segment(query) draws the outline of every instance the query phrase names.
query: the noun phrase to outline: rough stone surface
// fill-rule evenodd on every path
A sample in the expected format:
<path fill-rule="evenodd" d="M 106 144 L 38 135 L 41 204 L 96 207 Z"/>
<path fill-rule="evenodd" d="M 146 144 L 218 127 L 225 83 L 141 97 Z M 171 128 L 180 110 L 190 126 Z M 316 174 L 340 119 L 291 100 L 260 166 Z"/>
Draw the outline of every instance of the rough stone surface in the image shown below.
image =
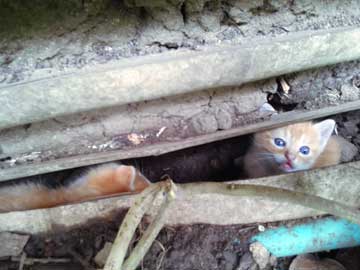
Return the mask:
<path fill-rule="evenodd" d="M 17 256 L 19 256 L 23 251 L 23 249 L 30 237 L 29 235 L 23 235 L 14 233 L 4 232 L 0 232 L 0 242 L 2 243 L 0 246 L 0 257 Z"/>
<path fill-rule="evenodd" d="M 220 108 L 215 110 L 215 116 L 217 123 L 218 129 L 228 129 L 232 127 L 232 114 L 228 111 L 225 109 Z"/>
<path fill-rule="evenodd" d="M 354 86 L 350 86 L 350 85 L 345 84 L 343 85 L 342 85 L 340 90 L 341 94 L 341 100 L 346 101 L 351 101 L 359 99 L 360 91 L 360 89 Z"/>
<path fill-rule="evenodd" d="M 342 137 L 339 136 L 338 139 L 342 152 L 341 153 L 341 162 L 348 162 L 354 159 L 355 157 L 359 152 L 359 150 L 356 145 L 353 144 L 347 140 Z"/>
<path fill-rule="evenodd" d="M 223 43 L 238 43 L 257 37 L 283 35 L 287 33 L 306 30 L 329 29 L 335 27 L 360 25 L 359 16 L 359 6 L 357 1 L 318 1 L 304 4 L 307 1 L 266 1 L 271 4 L 265 5 L 262 1 L 223 1 L 224 5 L 218 5 L 219 1 L 197 0 L 175 1 L 138 1 L 128 0 L 123 2 L 103 0 L 93 1 L 68 1 L 54 6 L 49 1 L 37 1 L 36 5 L 25 5 L 20 1 L 11 1 L 11 5 L 3 4 L 10 1 L 2 2 L 0 36 L 0 56 L 1 70 L 0 85 L 12 83 L 86 68 L 91 65 L 113 61 L 120 61 L 129 57 L 172 50 L 179 48 L 188 49 L 197 49 L 204 45 Z"/>
<path fill-rule="evenodd" d="M 354 62 L 343 63 L 325 68 L 309 70 L 304 72 L 291 74 L 284 76 L 291 87 L 288 97 L 283 99 L 283 103 L 288 104 L 293 104 L 297 105 L 297 108 L 306 109 L 312 109 L 321 107 L 325 105 L 336 105 L 348 101 L 358 100 L 360 89 L 352 82 L 357 80 L 358 75 L 360 71 L 360 61 L 352 61 Z"/>
<path fill-rule="evenodd" d="M 244 46 L 234 46 L 212 47 L 200 52 L 189 52 L 179 51 L 151 57 L 147 56 L 132 60 L 125 60 L 120 64 L 113 64 L 91 69 L 86 72 L 75 73 L 10 86 L 2 88 L 2 93 L 0 101 L 3 105 L 0 115 L 0 129 L 18 125 L 31 123 L 68 114 L 76 113 L 132 103 L 157 99 L 211 88 L 242 84 L 283 74 L 287 72 L 292 72 L 358 58 L 360 54 L 360 49 L 357 45 L 360 38 L 360 30 L 356 28 L 350 28 L 326 32 L 294 34 L 288 36 Z M 323 104 L 335 104 L 339 99 L 339 93 L 333 96 L 329 93 L 320 97 Z M 93 98 L 87 98 L 90 90 Z M 342 41 L 347 38 L 346 44 Z"/>
<path fill-rule="evenodd" d="M 215 132 L 218 128 L 218 126 L 217 121 L 214 115 L 209 113 L 203 113 L 196 115 L 192 120 L 192 125 L 195 130 L 195 132 L 199 134 L 210 133 Z"/>
<path fill-rule="evenodd" d="M 344 150 L 343 156 L 347 157 L 351 157 L 356 152 L 354 159 L 359 161 L 360 157 L 360 154 L 358 149 L 360 149 L 360 128 L 359 130 L 360 124 L 360 111 L 353 111 L 355 112 L 350 112 L 346 114 L 337 115 L 333 118 L 336 120 L 338 133 L 348 141 L 348 142 L 344 143 L 348 146 Z M 348 144 L 351 143 L 352 145 Z"/>
<path fill-rule="evenodd" d="M 246 252 L 241 258 L 239 262 L 239 264 L 236 270 L 257 270 L 258 268 L 257 264 L 254 259 L 251 253 L 250 252 Z"/>
<path fill-rule="evenodd" d="M 2 150 L 0 157 L 8 158 L 0 163 L 2 167 L 6 167 L 29 162 L 50 159 L 77 154 L 82 154 L 106 151 L 116 149 L 121 149 L 126 146 L 122 138 L 131 133 L 150 134 L 158 140 L 168 140 L 190 136 L 194 133 L 213 132 L 219 129 L 227 129 L 241 124 L 241 116 L 257 110 L 266 100 L 266 93 L 257 90 L 259 85 L 255 83 L 241 87 L 233 87 L 221 89 L 216 89 L 190 94 L 106 109 L 81 114 L 55 118 L 50 120 L 0 131 L 0 138 Z M 167 128 L 159 138 L 155 134 L 163 127 Z M 262 83 L 262 85 L 275 83 L 271 80 L 267 83 Z M 248 116 L 249 120 L 255 117 Z M 203 115 L 207 115 L 204 121 Z"/>
<path fill-rule="evenodd" d="M 253 258 L 258 266 L 260 270 L 264 270 L 268 269 L 270 270 L 270 259 L 271 255 L 261 243 L 257 242 L 253 243 L 252 243 L 249 248 Z"/>

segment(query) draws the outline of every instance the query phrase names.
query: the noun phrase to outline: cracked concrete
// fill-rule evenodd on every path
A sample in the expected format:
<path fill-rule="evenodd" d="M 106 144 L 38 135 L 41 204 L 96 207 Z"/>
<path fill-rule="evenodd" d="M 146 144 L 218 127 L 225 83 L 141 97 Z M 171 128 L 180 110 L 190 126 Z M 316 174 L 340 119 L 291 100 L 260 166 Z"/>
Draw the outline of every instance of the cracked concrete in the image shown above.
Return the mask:
<path fill-rule="evenodd" d="M 284 98 L 282 102 L 285 104 L 297 104 L 297 108 L 302 109 L 310 109 L 319 108 L 325 105 L 336 105 L 343 102 L 358 100 L 360 97 L 360 87 L 355 83 L 360 73 L 360 61 L 353 61 L 319 69 L 315 69 L 298 73 L 291 74 L 284 76 L 291 87 L 288 97 Z"/>
<path fill-rule="evenodd" d="M 75 0 L 69 11 L 68 6 L 60 10 L 50 10 L 42 5 L 27 7 L 26 14 L 33 16 L 39 13 L 39 23 L 29 23 L 28 28 L 24 29 L 27 18 L 20 20 L 23 11 L 10 6 L 2 10 L 0 33 L 0 87 L 81 70 L 87 70 L 105 63 L 118 63 L 127 58 L 173 50 L 204 50 L 207 45 L 226 44 L 241 44 L 245 42 L 282 35 L 292 32 L 314 29 L 330 29 L 335 27 L 360 25 L 360 8 L 357 1 L 294 1 L 268 1 L 269 5 L 264 7 L 263 1 L 221 1 L 192 0 L 152 1 L 129 0 L 122 2 L 114 1 L 110 4 L 100 1 L 83 1 L 84 5 Z M 262 118 L 254 112 L 265 102 L 268 93 L 277 93 L 277 83 L 272 80 L 223 89 L 209 90 L 189 95 L 185 95 L 82 113 L 0 131 L 1 166 L 10 166 L 8 161 L 40 151 L 39 159 L 44 160 L 72 155 L 123 148 L 127 145 L 122 138 L 129 133 L 157 132 L 163 127 L 167 127 L 160 139 L 165 141 L 239 126 L 256 121 Z M 295 104 L 297 109 L 311 109 L 333 104 L 360 99 L 358 76 L 360 70 L 359 61 L 284 76 L 292 87 L 289 96 L 281 100 L 282 104 Z M 14 20 L 14 12 L 18 12 L 19 23 Z M 51 18 L 54 14 L 58 14 L 57 21 Z M 10 24 L 13 30 L 8 32 Z M 44 15 L 44 9 L 49 13 Z"/>
<path fill-rule="evenodd" d="M 35 152 L 40 152 L 36 160 L 45 160 L 79 154 L 83 154 L 116 149 L 123 149 L 130 143 L 125 139 L 128 133 L 143 133 L 156 134 L 162 127 L 166 127 L 165 132 L 156 140 L 168 141 L 241 126 L 261 120 L 262 116 L 257 113 L 258 108 L 265 102 L 269 93 L 277 93 L 278 83 L 273 79 L 247 84 L 241 87 L 229 87 L 222 89 L 214 89 L 175 97 L 165 98 L 147 102 L 143 102 L 56 118 L 46 121 L 0 131 L 2 167 L 14 166 L 14 160 L 18 160 L 17 164 L 23 164 L 32 160 L 21 158 Z M 284 104 L 296 102 L 297 109 L 317 108 L 330 104 L 337 104 L 349 100 L 358 99 L 359 95 L 358 81 L 359 63 L 356 61 L 323 68 L 287 75 L 285 77 L 291 88 L 289 95 L 280 101 Z"/>
<path fill-rule="evenodd" d="M 49 9 L 46 5 L 30 6 L 26 11 L 27 16 L 39 16 L 39 24 L 24 16 L 23 11 L 10 6 L 3 9 L 0 32 L 0 86 L 17 82 L 51 76 L 80 69 L 85 69 L 90 66 L 103 63 L 120 61 L 125 58 L 148 54 L 158 53 L 179 48 L 194 50 L 200 49 L 204 45 L 212 45 L 222 43 L 239 44 L 255 37 L 269 37 L 298 31 L 315 29 L 327 29 L 335 27 L 360 25 L 359 13 L 360 9 L 357 1 L 333 1 L 329 3 L 325 1 L 308 2 L 304 0 L 295 2 L 281 1 L 270 1 L 271 7 L 263 6 L 262 1 L 223 1 L 221 5 L 219 1 L 192 0 L 180 1 L 127 1 L 123 3 L 115 1 L 111 4 L 106 1 L 85 1 L 82 7 L 80 1 L 73 0 L 72 12 L 67 11 L 69 7 L 65 4 L 57 9 Z M 53 20 L 52 13 L 58 14 L 61 20 Z M 18 22 L 14 18 L 14 14 L 18 14 Z M 11 25 L 13 32 L 7 31 Z"/>
<path fill-rule="evenodd" d="M 217 89 L 146 102 L 132 104 L 90 112 L 56 118 L 46 121 L 0 131 L 0 137 L 2 152 L 1 157 L 10 157 L 17 160 L 22 156 L 32 152 L 40 152 L 42 160 L 50 159 L 77 154 L 123 148 L 127 144 L 122 140 L 130 133 L 156 132 L 163 127 L 167 127 L 159 139 L 166 141 L 219 130 L 241 125 L 243 114 L 248 114 L 258 109 L 266 100 L 266 93 L 257 89 L 257 82 L 243 87 L 231 87 L 223 89 Z M 273 84 L 274 80 L 269 80 L 268 83 L 262 82 L 262 85 Z M 10 164 L 6 160 L 2 165 Z"/>

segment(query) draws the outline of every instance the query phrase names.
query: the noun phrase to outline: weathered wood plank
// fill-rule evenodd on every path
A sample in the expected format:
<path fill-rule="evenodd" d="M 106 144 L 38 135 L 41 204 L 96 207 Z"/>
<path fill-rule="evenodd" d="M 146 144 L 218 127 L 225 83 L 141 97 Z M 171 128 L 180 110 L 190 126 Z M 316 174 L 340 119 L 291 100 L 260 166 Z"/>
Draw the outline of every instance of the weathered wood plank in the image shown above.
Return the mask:
<path fill-rule="evenodd" d="M 322 214 L 321 212 L 297 205 L 277 201 L 276 199 L 266 199 L 232 196 L 216 193 L 206 194 L 206 188 L 202 194 L 192 192 L 189 184 L 185 184 L 186 188 L 177 194 L 175 203 L 170 207 L 165 224 L 170 225 L 204 223 L 227 225 L 232 224 L 247 224 L 257 222 L 267 222 L 299 218 Z M 119 196 L 121 197 L 110 198 L 47 209 L 5 213 L 0 214 L 0 231 L 14 231 L 26 233 L 36 233 L 50 231 L 55 227 L 68 228 L 75 225 L 85 224 L 89 219 L 105 217 L 108 221 L 112 214 L 121 209 L 128 208 L 133 202 L 135 196 Z M 360 162 L 353 162 L 332 167 L 295 173 L 243 181 L 236 181 L 240 184 L 257 184 L 276 187 L 314 195 L 355 207 L 359 207 L 360 182 L 354 180 L 360 178 Z M 154 214 L 156 207 L 149 210 L 150 214 Z M 159 201 L 154 204 L 158 205 Z"/>
<path fill-rule="evenodd" d="M 130 59 L 117 64 L 106 65 L 90 70 L 10 85 L 0 88 L 0 129 L 43 120 L 66 114 L 70 114 L 118 105 L 192 92 L 205 89 L 234 85 L 240 85 L 244 83 L 302 70 L 356 59 L 360 59 L 360 28 L 348 27 L 338 29 L 292 33 L 285 36 L 264 40 L 253 40 L 247 44 L 206 48 L 202 51 L 179 51 Z"/>
<path fill-rule="evenodd" d="M 161 143 L 143 147 L 135 146 L 130 150 L 120 150 L 68 157 L 50 161 L 25 165 L 20 165 L 12 168 L 0 170 L 0 181 L 4 181 L 24 177 L 68 169 L 111 161 L 148 156 L 155 156 L 183 149 L 208 143 L 220 140 L 234 137 L 284 125 L 295 122 L 305 121 L 328 116 L 336 114 L 360 109 L 360 100 L 342 104 L 337 106 L 323 108 L 311 111 L 294 111 L 273 116 L 270 120 L 254 124 L 213 133 L 185 139 L 180 141 Z"/>

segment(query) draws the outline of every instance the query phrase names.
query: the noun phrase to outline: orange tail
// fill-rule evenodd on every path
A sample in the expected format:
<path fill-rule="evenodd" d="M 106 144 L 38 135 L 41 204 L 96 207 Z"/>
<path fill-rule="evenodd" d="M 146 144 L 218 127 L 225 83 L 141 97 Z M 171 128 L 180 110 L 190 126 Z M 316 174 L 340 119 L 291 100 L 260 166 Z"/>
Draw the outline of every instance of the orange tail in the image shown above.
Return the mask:
<path fill-rule="evenodd" d="M 93 169 L 83 176 L 77 179 L 68 186 L 55 189 L 51 189 L 39 184 L 23 184 L 1 188 L 0 191 L 0 212 L 41 208 L 46 208 L 68 203 L 76 202 L 101 196 L 119 193 L 141 191 L 151 184 L 143 175 L 132 166 L 128 166 L 111 163 L 100 166 Z"/>

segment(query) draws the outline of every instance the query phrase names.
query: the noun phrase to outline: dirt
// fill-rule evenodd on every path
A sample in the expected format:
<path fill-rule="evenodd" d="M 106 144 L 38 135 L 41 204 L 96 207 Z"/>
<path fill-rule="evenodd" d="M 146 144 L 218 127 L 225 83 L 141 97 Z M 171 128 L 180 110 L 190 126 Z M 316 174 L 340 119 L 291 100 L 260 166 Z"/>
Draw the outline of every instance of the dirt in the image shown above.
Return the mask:
<path fill-rule="evenodd" d="M 325 104 L 330 105 L 337 105 L 340 103 L 358 100 L 360 97 L 360 86 L 359 82 L 360 70 L 360 61 L 354 61 L 352 62 L 344 63 L 320 69 L 315 69 L 293 74 L 284 75 L 284 78 L 291 88 L 288 94 L 281 96 L 281 103 L 290 106 L 295 109 L 304 109 L 308 110 L 320 108 Z"/>
<path fill-rule="evenodd" d="M 247 241 L 251 234 L 257 230 L 256 225 L 246 226 L 212 226 L 199 224 L 191 226 L 169 227 L 163 229 L 152 246 L 145 258 L 140 269 L 235 269 L 238 263 L 240 258 L 247 246 Z M 120 214 L 119 218 L 106 222 L 94 222 L 86 227 L 76 228 L 66 232 L 53 233 L 49 235 L 43 235 L 33 236 L 27 245 L 25 251 L 28 257 L 34 258 L 43 258 L 47 257 L 56 258 L 70 258 L 72 263 L 79 263 L 79 259 L 87 262 L 89 266 L 94 267 L 93 257 L 100 251 L 106 242 L 113 242 L 117 232 L 121 219 Z M 132 245 L 135 245 L 138 237 L 143 233 L 138 230 Z M 38 269 L 36 265 L 25 269 Z M 11 267 L 3 269 L 13 269 Z M 144 223 L 141 227 L 145 228 Z"/>
<path fill-rule="evenodd" d="M 125 160 L 124 163 L 128 163 L 137 166 L 150 179 L 159 180 L 165 175 L 169 175 L 176 182 L 184 183 L 194 181 L 223 181 L 235 179 L 241 177 L 241 172 L 234 162 L 237 157 L 244 155 L 250 142 L 250 136 L 244 136 L 238 138 L 230 139 L 218 142 L 171 153 L 155 157 L 149 157 L 133 160 Z"/>
<path fill-rule="evenodd" d="M 253 264 L 253 258 L 248 258 L 250 238 L 259 231 L 259 224 L 221 226 L 199 224 L 188 226 L 167 227 L 163 228 L 138 269 L 147 270 L 161 269 L 168 270 L 206 270 L 213 269 L 230 270 L 241 269 L 242 264 Z M 124 213 L 122 212 L 110 220 L 95 220 L 90 222 L 85 226 L 64 231 L 59 228 L 55 229 L 51 234 L 41 235 L 32 235 L 24 250 L 28 258 L 50 258 L 50 262 L 41 264 L 25 265 L 25 270 L 54 269 L 96 269 L 94 258 L 107 242 L 113 242 Z M 353 270 L 358 269 L 360 261 L 358 259 L 358 248 L 352 248 L 314 254 L 321 258 L 333 258 L 345 265 L 347 270 Z M 0 269 L 18 269 L 18 257 L 13 257 L 13 262 L 5 258 L 0 258 Z M 274 266 L 270 269 L 287 269 L 294 256 L 275 260 Z M 137 231 L 130 247 L 130 251 L 134 247 L 147 226 L 145 220 Z M 307 221 L 304 219 L 300 221 L 294 221 L 264 224 L 264 228 L 271 228 L 281 225 L 293 225 L 297 223 Z M 67 259 L 67 263 L 56 263 L 56 259 Z M 242 260 L 243 255 L 246 260 Z"/>
<path fill-rule="evenodd" d="M 359 149 L 360 149 L 360 135 L 359 137 L 360 131 L 360 111 L 353 111 L 355 112 L 351 112 L 335 116 L 334 119 L 337 123 L 337 129 L 340 135 L 342 136 L 352 143 Z M 355 156 L 355 160 L 359 160 L 360 159 L 360 155 L 359 153 Z"/>

